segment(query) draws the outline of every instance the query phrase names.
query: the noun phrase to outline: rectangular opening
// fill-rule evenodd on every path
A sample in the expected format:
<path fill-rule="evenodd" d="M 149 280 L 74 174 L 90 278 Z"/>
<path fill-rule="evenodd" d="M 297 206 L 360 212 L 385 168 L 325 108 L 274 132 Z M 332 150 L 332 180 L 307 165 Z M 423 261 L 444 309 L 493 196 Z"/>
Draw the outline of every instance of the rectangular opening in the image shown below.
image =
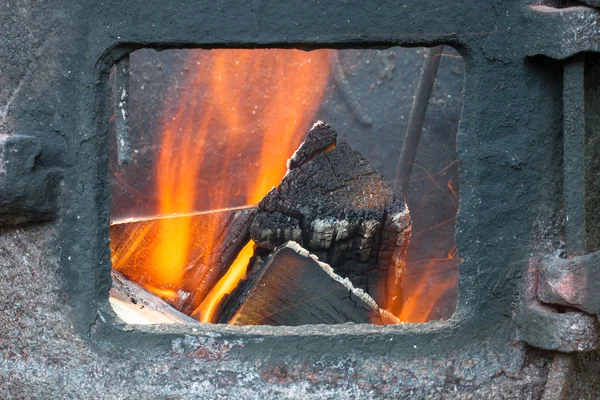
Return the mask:
<path fill-rule="evenodd" d="M 462 107 L 464 64 L 454 49 L 395 48 L 338 50 L 252 49 L 184 49 L 161 51 L 144 49 L 132 52 L 127 63 L 118 63 L 111 76 L 113 113 L 111 117 L 111 254 L 114 280 L 109 299 L 118 316 L 127 323 L 211 323 L 290 325 L 348 322 L 386 324 L 448 319 L 457 305 L 458 264 L 454 229 L 459 199 L 456 133 Z M 425 107 L 417 105 L 419 96 L 426 96 Z M 417 151 L 413 156 L 405 150 L 411 146 Z M 427 95 L 427 80 L 434 83 Z M 128 135 L 122 132 L 126 122 Z"/>

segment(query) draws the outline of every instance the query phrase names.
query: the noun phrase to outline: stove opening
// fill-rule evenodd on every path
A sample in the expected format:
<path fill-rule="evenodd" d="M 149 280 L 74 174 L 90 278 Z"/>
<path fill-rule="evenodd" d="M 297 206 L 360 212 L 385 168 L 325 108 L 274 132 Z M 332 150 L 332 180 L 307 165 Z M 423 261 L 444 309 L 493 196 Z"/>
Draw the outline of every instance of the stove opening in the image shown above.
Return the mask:
<path fill-rule="evenodd" d="M 110 168 L 111 197 L 110 230 L 113 287 L 109 299 L 118 317 L 126 323 L 225 323 L 237 325 L 288 325 L 354 323 L 390 324 L 448 319 L 457 305 L 458 259 L 455 241 L 455 224 L 459 201 L 456 134 L 462 107 L 463 59 L 450 47 L 428 49 L 395 47 L 386 49 L 317 50 L 275 49 L 214 49 L 138 50 L 116 65 L 110 77 L 112 113 L 109 124 L 111 141 Z"/>

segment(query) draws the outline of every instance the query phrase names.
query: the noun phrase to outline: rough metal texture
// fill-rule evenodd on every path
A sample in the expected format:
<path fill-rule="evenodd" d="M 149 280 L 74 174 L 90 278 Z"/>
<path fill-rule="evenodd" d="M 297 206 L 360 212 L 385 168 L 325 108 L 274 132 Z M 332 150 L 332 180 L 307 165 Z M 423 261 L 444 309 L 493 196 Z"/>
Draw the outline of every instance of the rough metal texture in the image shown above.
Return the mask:
<path fill-rule="evenodd" d="M 567 352 L 582 352 L 595 350 L 597 346 L 596 332 L 599 326 L 596 319 L 581 312 L 557 313 L 554 309 L 540 307 L 536 308 L 532 307 L 521 311 L 516 319 L 516 324 L 520 327 L 519 336 L 521 340 L 537 348 Z"/>
<path fill-rule="evenodd" d="M 565 62 L 564 69 L 563 92 L 563 163 L 564 167 L 563 178 L 565 217 L 565 236 L 566 250 L 570 256 L 584 254 L 586 234 L 585 223 L 585 202 L 586 198 L 585 187 L 585 138 L 585 100 L 584 75 L 585 65 L 581 57 L 573 57 Z"/>
<path fill-rule="evenodd" d="M 598 10 L 587 8 L 546 9 L 529 7 L 524 0 L 456 2 L 429 0 L 399 4 L 381 1 L 306 2 L 240 1 L 195 2 L 62 0 L 56 1 L 11 0 L 1 8 L 0 17 L 4 30 L 0 45 L 0 120 L 3 130 L 35 136 L 42 146 L 36 166 L 65 169 L 58 220 L 51 224 L 5 229 L 0 232 L 0 398 L 125 398 L 187 397 L 424 398 L 540 398 L 547 374 L 546 353 L 523 362 L 524 350 L 517 342 L 512 314 L 530 253 L 551 250 L 561 241 L 562 131 L 562 64 L 539 55 L 563 59 L 581 51 L 598 51 Z M 240 46 L 337 47 L 400 45 L 449 45 L 458 48 L 466 63 L 463 116 L 458 134 L 461 192 L 457 231 L 461 293 L 457 312 L 451 321 L 417 326 L 355 326 L 283 328 L 257 327 L 142 328 L 117 326 L 107 304 L 110 281 L 108 159 L 107 154 L 108 76 L 114 62 L 138 47 Z M 597 398 L 590 383 L 598 369 L 597 356 L 578 357 L 569 390 L 579 398 Z"/>
<path fill-rule="evenodd" d="M 573 307 L 591 314 L 598 314 L 600 310 L 600 299 L 598 295 L 600 291 L 600 253 L 596 252 L 587 255 L 566 259 L 555 257 L 545 257 L 542 261 L 540 267 L 540 279 L 537 291 L 537 295 L 540 301 L 546 303 Z"/>
<path fill-rule="evenodd" d="M 575 311 L 560 312 L 556 309 L 540 303 L 537 297 L 537 290 L 540 286 L 540 260 L 532 259 L 529 265 L 527 284 L 524 293 L 524 301 L 521 305 L 515 318 L 515 323 L 518 329 L 519 338 L 530 345 L 541 349 L 554 350 L 567 353 L 590 351 L 597 349 L 598 345 L 597 333 L 598 329 L 598 319 L 586 313 Z"/>
<path fill-rule="evenodd" d="M 565 392 L 565 399 L 570 399 L 591 400 L 600 398 L 600 357 L 597 352 L 573 355 L 573 366 L 569 374 L 569 377 Z"/>
<path fill-rule="evenodd" d="M 219 333 L 203 334 L 207 329 L 201 327 L 185 335 L 162 328 L 151 328 L 141 335 L 142 343 L 132 344 L 141 338 L 132 328 L 124 329 L 122 347 L 118 348 L 103 342 L 93 344 L 87 337 L 76 334 L 65 292 L 61 290 L 60 270 L 56 256 L 47 256 L 56 245 L 56 231 L 48 225 L 0 231 L 0 285 L 3 295 L 0 299 L 0 394 L 2 398 L 129 398 L 134 391 L 136 398 L 197 397 L 226 398 L 322 398 L 326 397 L 349 398 L 397 398 L 405 396 L 443 398 L 447 394 L 455 398 L 480 398 L 477 394 L 495 393 L 500 398 L 533 397 L 542 390 L 545 379 L 544 365 L 529 365 L 521 372 L 522 354 L 518 345 L 501 350 L 487 343 L 467 347 L 463 352 L 447 348 L 442 358 L 430 359 L 413 354 L 400 359 L 384 354 L 382 343 L 397 341 L 388 333 L 381 337 L 367 336 L 357 340 L 350 327 L 338 327 L 340 337 L 332 336 L 330 328 L 321 328 L 322 334 L 331 336 L 319 347 L 310 347 L 310 337 L 316 335 L 317 328 L 278 329 L 279 338 L 270 341 L 260 337 L 261 331 L 235 336 L 230 329 L 222 329 Z M 356 351 L 348 351 L 348 341 L 380 349 L 366 357 Z M 260 350 L 253 358 L 243 350 L 250 345 Z M 334 356 L 341 351 L 348 352 L 344 357 Z"/>
<path fill-rule="evenodd" d="M 554 357 L 547 380 L 542 400 L 563 400 L 567 399 L 565 396 L 568 382 L 571 378 L 571 372 L 573 368 L 574 357 L 570 354 L 557 353 Z"/>
<path fill-rule="evenodd" d="M 600 248 L 600 217 L 598 213 L 593 211 L 599 209 L 600 204 L 600 113 L 597 111 L 600 107 L 600 54 L 594 53 L 588 53 L 585 57 L 585 105 L 585 151 L 586 169 L 585 174 L 586 216 L 586 247 L 588 251 L 593 251 Z"/>
<path fill-rule="evenodd" d="M 34 221 L 48 220 L 56 216 L 56 203 L 61 173 L 55 168 L 40 169 L 36 164 L 36 158 L 40 155 L 41 147 L 39 140 L 30 136 L 2 134 L 0 129 L 0 225 L 14 225 Z"/>
<path fill-rule="evenodd" d="M 598 0 L 581 0 L 581 4 L 582 3 L 595 7 L 600 7 L 600 1 Z"/>

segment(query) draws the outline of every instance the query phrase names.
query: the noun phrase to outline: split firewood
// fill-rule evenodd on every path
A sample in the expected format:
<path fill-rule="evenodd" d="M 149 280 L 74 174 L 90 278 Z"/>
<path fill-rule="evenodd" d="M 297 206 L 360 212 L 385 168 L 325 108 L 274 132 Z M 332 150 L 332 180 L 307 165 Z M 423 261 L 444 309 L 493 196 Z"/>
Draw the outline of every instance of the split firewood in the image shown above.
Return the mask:
<path fill-rule="evenodd" d="M 210 212 L 117 223 L 110 226 L 113 268 L 121 273 L 128 279 L 138 282 L 143 286 L 169 290 L 179 293 L 176 299 L 166 299 L 169 303 L 184 313 L 189 314 L 197 307 L 212 288 L 225 273 L 239 251 L 249 239 L 249 226 L 255 211 L 254 207 L 243 209 Z M 182 226 L 186 227 L 185 232 L 190 241 L 186 247 L 187 255 L 184 260 L 177 261 L 182 265 L 155 265 L 152 260 L 154 248 L 160 243 L 173 243 L 173 247 L 177 249 L 177 242 L 181 240 Z M 163 282 L 157 281 L 151 268 L 159 268 L 183 271 L 183 279 L 180 287 L 165 287 Z"/>
<path fill-rule="evenodd" d="M 176 310 L 159 297 L 149 292 L 141 286 L 136 283 L 126 279 L 123 275 L 113 269 L 111 273 L 112 281 L 112 287 L 109 294 L 109 302 L 119 318 L 125 323 L 130 324 L 162 324 L 185 323 L 197 324 L 198 322 L 192 318 Z"/>
<path fill-rule="evenodd" d="M 248 276 L 237 288 L 221 308 L 219 322 L 235 325 L 272 325 L 295 326 L 310 324 L 371 323 L 380 324 L 399 323 L 398 319 L 385 310 L 380 309 L 375 301 L 361 289 L 355 288 L 349 280 L 336 274 L 330 266 L 321 262 L 295 242 L 289 242 L 277 248 L 264 260 L 258 258 Z"/>
<path fill-rule="evenodd" d="M 270 250 L 290 240 L 296 241 L 324 262 L 330 265 L 336 273 L 350 280 L 354 286 L 363 289 L 380 304 L 392 310 L 398 310 L 402 302 L 401 281 L 405 266 L 404 259 L 410 233 L 411 223 L 407 207 L 403 200 L 395 196 L 391 186 L 382 176 L 361 154 L 355 151 L 345 142 L 337 143 L 335 131 L 328 125 L 319 121 L 313 127 L 304 141 L 288 162 L 288 172 L 279 185 L 271 190 L 259 204 L 258 210 L 250 229 L 250 236 L 262 248 Z"/>

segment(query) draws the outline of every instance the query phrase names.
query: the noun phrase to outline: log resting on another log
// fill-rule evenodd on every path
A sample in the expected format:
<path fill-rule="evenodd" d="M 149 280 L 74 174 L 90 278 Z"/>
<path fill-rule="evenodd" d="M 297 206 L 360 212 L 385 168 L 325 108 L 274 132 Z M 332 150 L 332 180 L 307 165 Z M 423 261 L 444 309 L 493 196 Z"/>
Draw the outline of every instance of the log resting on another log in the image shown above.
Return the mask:
<path fill-rule="evenodd" d="M 149 292 L 141 286 L 134 282 L 127 280 L 123 275 L 113 269 L 111 272 L 112 282 L 112 287 L 110 290 L 109 301 L 113 309 L 117 315 L 124 323 L 131 324 L 164 324 L 183 323 L 198 324 L 198 321 L 176 310 L 159 297 Z"/>
<path fill-rule="evenodd" d="M 185 314 L 190 314 L 197 307 L 226 271 L 244 245 L 249 239 L 249 226 L 256 208 L 244 208 L 235 210 L 227 210 L 122 222 L 111 224 L 110 229 L 113 268 L 121 273 L 128 279 L 135 281 L 143 286 L 172 291 L 179 294 L 175 300 L 169 298 L 168 302 Z M 175 242 L 182 239 L 178 233 L 182 225 L 187 226 L 190 240 L 187 256 L 182 265 L 153 265 L 153 250 L 158 243 Z M 166 268 L 177 271 L 183 271 L 183 280 L 180 287 L 165 287 L 163 282 L 155 280 L 152 268 Z"/>
<path fill-rule="evenodd" d="M 349 280 L 334 273 L 331 267 L 321 262 L 295 242 L 289 242 L 277 248 L 264 260 L 257 259 L 248 276 L 229 297 L 222 306 L 219 315 L 219 322 L 235 325 L 272 325 L 295 326 L 310 324 L 369 323 L 381 324 L 400 323 L 398 319 L 385 310 L 380 309 L 374 300 L 360 289 L 355 288 Z"/>
<path fill-rule="evenodd" d="M 270 250 L 290 240 L 296 241 L 324 262 L 330 265 L 337 274 L 350 279 L 354 286 L 363 289 L 381 305 L 395 313 L 400 309 L 402 302 L 401 281 L 405 266 L 404 259 L 410 233 L 411 223 L 407 207 L 403 200 L 395 196 L 392 187 L 368 161 L 346 143 L 336 143 L 336 134 L 330 126 L 319 121 L 313 127 L 304 141 L 288 162 L 288 172 L 279 185 L 271 190 L 259 204 L 259 208 L 250 228 L 250 235 L 259 247 Z"/>

